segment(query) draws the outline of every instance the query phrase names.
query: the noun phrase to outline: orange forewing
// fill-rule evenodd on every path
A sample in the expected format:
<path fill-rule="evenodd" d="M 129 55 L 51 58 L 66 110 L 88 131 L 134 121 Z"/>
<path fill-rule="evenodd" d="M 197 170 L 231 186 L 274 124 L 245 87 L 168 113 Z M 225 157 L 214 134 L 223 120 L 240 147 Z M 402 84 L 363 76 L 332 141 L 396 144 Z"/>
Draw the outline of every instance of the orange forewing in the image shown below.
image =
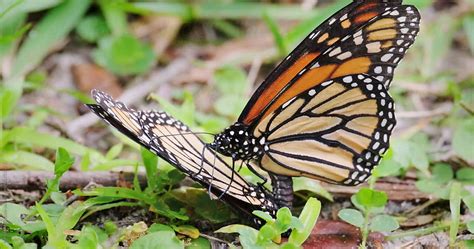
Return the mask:
<path fill-rule="evenodd" d="M 278 77 L 275 81 L 271 83 L 271 87 L 266 88 L 263 92 L 260 97 L 252 107 L 247 116 L 243 121 L 244 123 L 248 124 L 254 120 L 262 111 L 267 105 L 269 100 L 273 99 L 288 83 L 293 78 L 309 63 L 317 57 L 320 53 L 309 53 L 304 55 L 300 58 L 291 66 Z"/>

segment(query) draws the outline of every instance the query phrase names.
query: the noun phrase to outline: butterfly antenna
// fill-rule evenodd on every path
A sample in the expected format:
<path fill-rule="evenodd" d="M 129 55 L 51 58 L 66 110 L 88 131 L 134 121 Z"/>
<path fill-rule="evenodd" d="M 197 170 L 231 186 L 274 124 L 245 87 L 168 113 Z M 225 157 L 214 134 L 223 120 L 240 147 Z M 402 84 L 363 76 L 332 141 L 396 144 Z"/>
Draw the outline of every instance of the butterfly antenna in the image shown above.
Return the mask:
<path fill-rule="evenodd" d="M 214 178 L 215 164 L 217 156 L 217 151 L 215 150 L 213 150 L 214 154 L 213 164 L 211 165 L 213 165 L 211 173 L 211 177 L 210 184 L 208 189 L 209 195 L 211 192 L 212 186 Z M 210 194 L 210 198 L 213 199 L 211 195 Z"/>
<path fill-rule="evenodd" d="M 232 172 L 230 181 L 227 185 L 227 187 L 224 192 L 222 192 L 218 198 L 219 199 L 221 199 L 229 190 L 234 180 L 235 168 L 235 160 L 232 160 Z"/>

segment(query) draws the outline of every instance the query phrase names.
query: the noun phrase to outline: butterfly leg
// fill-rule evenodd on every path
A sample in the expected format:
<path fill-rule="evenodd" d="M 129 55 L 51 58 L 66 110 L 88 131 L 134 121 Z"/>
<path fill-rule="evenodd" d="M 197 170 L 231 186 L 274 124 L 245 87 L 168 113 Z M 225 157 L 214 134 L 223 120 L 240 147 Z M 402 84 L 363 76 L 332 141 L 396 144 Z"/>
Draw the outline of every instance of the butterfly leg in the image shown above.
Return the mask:
<path fill-rule="evenodd" d="M 272 191 L 275 199 L 279 207 L 287 207 L 291 209 L 292 209 L 293 199 L 294 199 L 293 192 L 293 186 L 292 177 L 288 176 L 277 175 L 275 174 L 269 173 L 272 184 Z"/>
<path fill-rule="evenodd" d="M 249 162 L 246 162 L 246 164 L 250 171 L 258 177 L 263 180 L 263 182 L 259 182 L 258 184 L 263 186 L 268 180 L 266 177 L 262 176 L 259 172 L 255 170 Z"/>

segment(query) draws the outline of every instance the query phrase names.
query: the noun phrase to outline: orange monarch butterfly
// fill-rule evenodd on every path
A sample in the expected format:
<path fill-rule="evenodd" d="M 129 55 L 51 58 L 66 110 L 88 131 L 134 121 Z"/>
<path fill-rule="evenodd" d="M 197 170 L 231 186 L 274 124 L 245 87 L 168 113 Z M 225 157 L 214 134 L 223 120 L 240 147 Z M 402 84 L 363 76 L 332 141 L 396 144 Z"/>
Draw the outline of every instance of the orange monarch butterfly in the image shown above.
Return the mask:
<path fill-rule="evenodd" d="M 396 122 L 393 101 L 387 91 L 395 68 L 414 41 L 419 29 L 420 15 L 414 6 L 402 5 L 402 0 L 355 0 L 314 29 L 270 74 L 252 96 L 237 122 L 216 136 L 212 143 L 205 144 L 183 124 L 163 112 L 148 112 L 132 110 L 103 93 L 96 91 L 92 93 L 98 105 L 88 105 L 94 112 L 125 134 L 192 177 L 236 208 L 248 213 L 257 208 L 273 213 L 279 206 L 292 206 L 293 194 L 291 176 L 304 176 L 338 184 L 356 185 L 366 180 L 388 147 L 391 133 Z M 265 188 L 248 183 L 215 152 L 232 157 L 234 163 L 239 160 L 252 167 L 259 167 L 268 172 L 272 181 L 273 196 Z"/>
<path fill-rule="evenodd" d="M 364 182 L 389 146 L 389 138 L 396 122 L 393 107 L 393 102 L 387 90 L 393 77 L 394 69 L 412 44 L 419 30 L 420 15 L 414 6 L 402 5 L 402 0 L 356 0 L 329 18 L 306 37 L 270 74 L 258 88 L 244 109 L 237 122 L 216 136 L 210 147 L 236 160 L 243 160 L 268 172 L 272 181 L 274 197 L 280 205 L 291 206 L 293 196 L 291 176 L 304 176 L 328 182 L 347 185 L 355 185 Z"/>

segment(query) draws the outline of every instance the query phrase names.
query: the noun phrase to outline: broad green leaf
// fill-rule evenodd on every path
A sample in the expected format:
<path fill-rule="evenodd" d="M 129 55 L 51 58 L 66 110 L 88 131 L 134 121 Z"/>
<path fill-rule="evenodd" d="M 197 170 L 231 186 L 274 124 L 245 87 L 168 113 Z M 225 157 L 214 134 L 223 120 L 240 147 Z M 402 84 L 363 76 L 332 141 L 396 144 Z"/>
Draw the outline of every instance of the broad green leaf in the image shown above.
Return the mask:
<path fill-rule="evenodd" d="M 399 225 L 397 221 L 394 217 L 387 215 L 382 214 L 376 216 L 372 218 L 370 222 L 369 229 L 370 231 L 383 232 L 390 232 L 395 230 L 399 228 Z"/>
<path fill-rule="evenodd" d="M 96 63 L 119 75 L 132 75 L 145 73 L 151 69 L 155 62 L 155 54 L 151 47 L 130 34 L 124 34 L 117 37 L 105 37 L 99 41 L 99 48 L 93 52 L 93 58 Z"/>
<path fill-rule="evenodd" d="M 217 69 L 214 73 L 213 77 L 213 81 L 221 93 L 225 95 L 234 95 L 241 96 L 245 95 L 247 90 L 249 86 L 248 87 L 247 77 L 245 73 L 242 69 L 235 66 L 224 66 Z"/>
<path fill-rule="evenodd" d="M 320 185 L 318 181 L 304 177 L 293 177 L 293 188 L 294 192 L 306 190 L 316 194 L 330 201 L 333 201 L 333 198 L 331 194 L 325 189 Z"/>
<path fill-rule="evenodd" d="M 246 103 L 246 101 L 242 96 L 236 95 L 225 95 L 223 96 L 218 98 L 216 102 L 214 104 L 214 108 L 217 113 L 224 116 L 229 117 L 238 117 L 244 108 Z"/>
<path fill-rule="evenodd" d="M 110 31 L 103 17 L 98 15 L 91 15 L 82 19 L 77 26 L 76 31 L 81 38 L 86 41 L 92 43 L 96 42 L 110 33 Z"/>
<path fill-rule="evenodd" d="M 13 248 L 9 243 L 2 239 L 0 239 L 0 249 L 13 249 Z"/>
<path fill-rule="evenodd" d="M 197 239 L 200 235 L 200 231 L 196 227 L 189 225 L 181 225 L 179 226 L 173 226 L 173 229 L 180 234 L 182 234 L 194 239 Z"/>
<path fill-rule="evenodd" d="M 150 233 L 154 232 L 163 231 L 169 231 L 173 232 L 174 230 L 173 228 L 167 225 L 156 223 L 155 223 L 151 225 L 147 231 Z"/>
<path fill-rule="evenodd" d="M 344 221 L 357 227 L 362 228 L 364 224 L 364 218 L 361 212 L 357 210 L 353 209 L 343 209 L 339 211 L 338 216 L 340 218 Z"/>
<path fill-rule="evenodd" d="M 269 214 L 265 212 L 258 210 L 256 210 L 252 212 L 254 215 L 266 221 L 267 222 L 272 222 L 274 221 L 273 217 Z"/>
<path fill-rule="evenodd" d="M 469 221 L 467 223 L 467 227 L 469 231 L 469 232 L 474 233 L 474 220 Z"/>
<path fill-rule="evenodd" d="M 14 236 L 13 238 L 12 236 L 12 240 L 13 248 L 16 249 L 37 249 L 37 244 L 35 243 L 24 243 L 26 242 L 22 238 L 18 236 Z M 2 248 L 1 244 L 0 247 L 1 248 Z"/>
<path fill-rule="evenodd" d="M 211 249 L 211 245 L 210 241 L 202 237 L 200 237 L 196 239 L 193 239 L 190 243 L 186 245 L 186 249 Z"/>
<path fill-rule="evenodd" d="M 474 212 L 474 195 L 470 195 L 463 197 L 463 201 L 467 207 L 468 207 L 471 212 Z"/>
<path fill-rule="evenodd" d="M 25 151 L 19 150 L 14 151 L 3 151 L 0 155 L 0 162 L 9 163 L 16 165 L 25 166 L 29 169 L 33 169 L 47 171 L 53 172 L 54 168 L 54 164 L 46 158 L 40 155 L 33 153 Z"/>
<path fill-rule="evenodd" d="M 374 190 L 367 188 L 361 188 L 356 195 L 357 202 L 367 208 L 376 207 L 382 207 L 386 204 L 388 199 L 386 193 Z"/>
<path fill-rule="evenodd" d="M 25 224 L 22 218 L 24 216 L 28 214 L 29 214 L 28 208 L 27 210 L 25 206 L 19 204 L 11 203 L 5 203 L 1 205 L 0 206 L 0 216 L 4 218 L 5 218 L 5 220 L 16 226 L 21 227 L 25 226 Z"/>
<path fill-rule="evenodd" d="M 229 225 L 221 228 L 214 232 L 219 233 L 237 233 L 240 235 L 239 238 L 241 244 L 242 244 L 243 248 L 247 248 L 264 249 L 265 247 L 258 245 L 257 244 L 257 238 L 259 231 L 251 227 L 243 225 L 237 224 L 233 224 L 235 225 Z"/>
<path fill-rule="evenodd" d="M 464 32 L 465 32 L 469 43 L 468 42 L 471 52 L 471 54 L 474 54 L 474 15 L 466 15 L 463 20 L 463 24 Z"/>
<path fill-rule="evenodd" d="M 304 241 L 308 238 L 312 231 L 316 223 L 320 213 L 321 209 L 321 202 L 314 198 L 309 198 L 304 207 L 298 219 L 303 223 L 303 229 L 293 229 L 288 240 L 291 243 L 298 245 L 302 245 Z"/>
<path fill-rule="evenodd" d="M 372 173 L 373 176 L 378 178 L 382 177 L 391 176 L 395 176 L 399 175 L 402 165 L 398 162 L 390 158 L 386 159 L 385 156 L 378 166 L 376 166 Z"/>
<path fill-rule="evenodd" d="M 452 142 L 455 153 L 465 160 L 473 162 L 474 161 L 474 157 L 472 141 L 474 141 L 474 118 L 462 121 L 455 129 Z"/>
<path fill-rule="evenodd" d="M 157 232 L 153 232 L 141 237 L 133 242 L 129 249 L 160 249 L 164 248 L 169 249 L 184 249 L 184 243 L 177 238 L 174 232 L 168 231 L 159 231 Z"/>
<path fill-rule="evenodd" d="M 453 171 L 450 165 L 442 163 L 439 163 L 435 165 L 432 170 L 432 180 L 436 182 L 441 184 L 445 184 L 452 180 L 454 175 Z"/>

